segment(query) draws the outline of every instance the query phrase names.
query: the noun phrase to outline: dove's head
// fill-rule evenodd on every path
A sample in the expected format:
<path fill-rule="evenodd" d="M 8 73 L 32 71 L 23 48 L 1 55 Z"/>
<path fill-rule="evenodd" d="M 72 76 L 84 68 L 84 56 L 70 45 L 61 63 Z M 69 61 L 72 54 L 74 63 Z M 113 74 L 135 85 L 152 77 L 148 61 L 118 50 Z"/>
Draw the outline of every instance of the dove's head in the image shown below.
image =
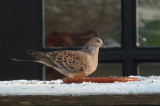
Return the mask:
<path fill-rule="evenodd" d="M 88 43 L 88 45 L 95 46 L 95 47 L 99 47 L 103 46 L 105 49 L 106 47 L 103 43 L 103 42 L 100 38 L 96 37 L 95 37 L 91 39 L 90 39 Z"/>

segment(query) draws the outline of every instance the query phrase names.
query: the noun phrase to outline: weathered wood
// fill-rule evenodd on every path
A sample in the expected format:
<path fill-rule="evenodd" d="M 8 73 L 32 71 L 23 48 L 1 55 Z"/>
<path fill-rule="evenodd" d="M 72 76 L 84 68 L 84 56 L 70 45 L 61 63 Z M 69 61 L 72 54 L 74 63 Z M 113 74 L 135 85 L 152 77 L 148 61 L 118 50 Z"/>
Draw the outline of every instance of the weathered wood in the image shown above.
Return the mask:
<path fill-rule="evenodd" d="M 0 99 L 0 106 L 7 105 L 12 106 L 23 105 L 21 106 L 28 105 L 147 105 L 160 105 L 160 94 L 126 94 L 124 95 L 97 95 L 79 96 L 51 96 L 45 95 L 31 96 L 33 95 L 25 96 L 1 96 Z"/>

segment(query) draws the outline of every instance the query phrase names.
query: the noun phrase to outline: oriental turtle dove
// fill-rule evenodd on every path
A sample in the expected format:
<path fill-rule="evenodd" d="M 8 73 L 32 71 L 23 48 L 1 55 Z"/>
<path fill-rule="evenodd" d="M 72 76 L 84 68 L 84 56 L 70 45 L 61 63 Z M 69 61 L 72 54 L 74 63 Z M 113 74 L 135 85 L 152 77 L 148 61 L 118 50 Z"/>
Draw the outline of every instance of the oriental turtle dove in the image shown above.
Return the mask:
<path fill-rule="evenodd" d="M 32 61 L 44 64 L 45 65 L 53 68 L 62 74 L 69 78 L 78 78 L 87 76 L 95 71 L 97 67 L 98 63 L 98 57 L 99 47 L 102 46 L 106 47 L 105 46 L 100 38 L 96 37 L 90 39 L 84 47 L 80 50 L 75 51 L 71 50 L 60 51 L 44 52 L 32 51 L 28 51 L 28 54 L 34 58 L 36 60 L 30 60 L 28 61 Z M 21 61 L 25 61 L 27 60 L 22 60 L 14 59 L 12 60 Z"/>

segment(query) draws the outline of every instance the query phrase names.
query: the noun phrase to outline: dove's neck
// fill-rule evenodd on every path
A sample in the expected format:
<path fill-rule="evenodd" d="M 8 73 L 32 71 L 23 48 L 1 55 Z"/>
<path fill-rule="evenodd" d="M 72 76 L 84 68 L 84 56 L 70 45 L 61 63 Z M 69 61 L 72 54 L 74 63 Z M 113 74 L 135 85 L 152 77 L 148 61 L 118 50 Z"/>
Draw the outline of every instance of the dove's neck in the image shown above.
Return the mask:
<path fill-rule="evenodd" d="M 85 45 L 82 50 L 84 52 L 87 54 L 88 54 L 90 62 L 90 66 L 91 65 L 88 72 L 87 71 L 87 75 L 91 74 L 92 73 L 96 70 L 98 63 L 98 56 L 99 50 L 99 46 Z"/>
<path fill-rule="evenodd" d="M 91 45 L 87 45 L 83 47 L 82 51 L 93 54 L 98 54 L 99 50 L 99 47 L 96 47 Z"/>

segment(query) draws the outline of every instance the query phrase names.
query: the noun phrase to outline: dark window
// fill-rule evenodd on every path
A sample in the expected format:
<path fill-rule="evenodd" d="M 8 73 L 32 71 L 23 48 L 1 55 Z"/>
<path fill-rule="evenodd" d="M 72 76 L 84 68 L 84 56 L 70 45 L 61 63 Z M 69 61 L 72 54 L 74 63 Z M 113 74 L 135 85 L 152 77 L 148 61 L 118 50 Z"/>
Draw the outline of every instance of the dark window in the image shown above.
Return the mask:
<path fill-rule="evenodd" d="M 20 58 L 22 59 L 26 57 L 26 50 L 31 49 L 40 49 L 42 46 L 41 42 L 42 30 L 42 4 L 41 0 L 14 0 L 0 0 L 0 14 L 1 14 L 0 18 L 1 22 L 0 27 L 1 36 L 0 43 L 0 80 L 4 80 L 23 79 L 42 79 L 42 72 L 41 65 L 33 63 L 17 62 L 11 61 L 11 58 Z"/>

